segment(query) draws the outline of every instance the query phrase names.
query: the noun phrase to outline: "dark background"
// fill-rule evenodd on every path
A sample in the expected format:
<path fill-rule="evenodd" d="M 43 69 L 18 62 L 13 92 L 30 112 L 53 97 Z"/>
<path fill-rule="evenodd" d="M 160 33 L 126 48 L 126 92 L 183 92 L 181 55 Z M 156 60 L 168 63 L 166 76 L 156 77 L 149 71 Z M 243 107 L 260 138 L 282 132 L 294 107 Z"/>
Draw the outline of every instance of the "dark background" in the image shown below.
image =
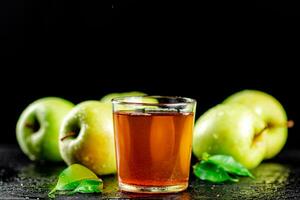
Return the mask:
<path fill-rule="evenodd" d="M 15 125 L 19 115 L 30 102 L 45 96 L 59 96 L 77 103 L 90 99 L 99 99 L 107 93 L 137 90 L 150 94 L 186 96 L 196 98 L 198 102 L 197 116 L 235 92 L 244 89 L 256 89 L 265 91 L 276 97 L 284 106 L 290 119 L 295 120 L 295 127 L 290 130 L 287 148 L 300 148 L 298 144 L 299 101 L 299 74 L 296 69 L 299 65 L 299 5 L 294 1 L 270 1 L 266 0 L 249 2 L 229 1 L 158 1 L 143 0 L 86 1 L 48 0 L 41 1 L 33 0 L 22 1 L 16 0 L 0 0 L 1 71 L 1 118 L 2 126 L 0 143 L 15 143 Z"/>

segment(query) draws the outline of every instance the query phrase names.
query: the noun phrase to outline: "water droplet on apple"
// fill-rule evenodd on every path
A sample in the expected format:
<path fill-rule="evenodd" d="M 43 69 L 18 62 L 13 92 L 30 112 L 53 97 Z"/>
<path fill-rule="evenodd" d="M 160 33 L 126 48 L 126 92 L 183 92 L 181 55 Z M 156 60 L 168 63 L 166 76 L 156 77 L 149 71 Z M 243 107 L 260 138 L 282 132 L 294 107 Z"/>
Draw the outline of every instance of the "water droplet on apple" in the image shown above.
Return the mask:
<path fill-rule="evenodd" d="M 213 134 L 213 138 L 216 139 L 218 139 L 219 136 L 217 134 Z"/>

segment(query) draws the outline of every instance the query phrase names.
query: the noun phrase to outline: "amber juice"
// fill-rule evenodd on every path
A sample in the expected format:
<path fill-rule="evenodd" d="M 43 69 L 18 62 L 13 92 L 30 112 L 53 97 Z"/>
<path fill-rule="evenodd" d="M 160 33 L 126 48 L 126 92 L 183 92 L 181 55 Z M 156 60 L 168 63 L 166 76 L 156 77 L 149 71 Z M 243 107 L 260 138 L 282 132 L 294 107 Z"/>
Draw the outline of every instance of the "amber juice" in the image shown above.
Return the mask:
<path fill-rule="evenodd" d="M 187 184 L 189 176 L 192 138 L 192 132 L 194 120 L 194 113 L 166 112 L 150 112 L 142 113 L 122 111 L 114 112 L 114 123 L 115 139 L 119 182 L 124 184 L 144 186 L 170 186 L 174 185 Z"/>

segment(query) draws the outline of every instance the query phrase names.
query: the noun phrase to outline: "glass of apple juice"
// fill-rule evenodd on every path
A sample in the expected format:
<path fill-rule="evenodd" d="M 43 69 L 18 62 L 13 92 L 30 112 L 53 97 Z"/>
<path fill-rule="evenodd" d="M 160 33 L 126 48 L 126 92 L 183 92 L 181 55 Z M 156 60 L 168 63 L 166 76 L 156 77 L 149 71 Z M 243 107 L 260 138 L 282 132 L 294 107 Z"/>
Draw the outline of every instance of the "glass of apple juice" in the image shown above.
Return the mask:
<path fill-rule="evenodd" d="M 123 97 L 112 99 L 113 109 L 113 115 L 118 176 L 119 187 L 121 191 L 143 193 L 169 193 L 183 191 L 188 187 L 192 142 L 192 136 L 196 103 L 193 99 L 181 97 L 155 96 L 131 97 Z"/>

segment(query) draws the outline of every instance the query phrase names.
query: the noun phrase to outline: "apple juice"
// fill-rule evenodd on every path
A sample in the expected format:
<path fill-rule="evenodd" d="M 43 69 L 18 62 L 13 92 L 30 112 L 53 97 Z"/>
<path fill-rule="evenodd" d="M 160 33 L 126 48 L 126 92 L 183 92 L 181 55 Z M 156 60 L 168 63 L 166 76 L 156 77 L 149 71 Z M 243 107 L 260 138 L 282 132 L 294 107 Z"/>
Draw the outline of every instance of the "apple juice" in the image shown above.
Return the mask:
<path fill-rule="evenodd" d="M 194 113 L 166 112 L 146 112 L 142 113 L 125 111 L 119 111 L 114 113 L 114 124 L 116 151 L 119 182 L 132 185 L 153 186 L 168 186 L 186 184 L 188 180 L 189 175 L 192 141 L 192 135 L 194 120 Z"/>

